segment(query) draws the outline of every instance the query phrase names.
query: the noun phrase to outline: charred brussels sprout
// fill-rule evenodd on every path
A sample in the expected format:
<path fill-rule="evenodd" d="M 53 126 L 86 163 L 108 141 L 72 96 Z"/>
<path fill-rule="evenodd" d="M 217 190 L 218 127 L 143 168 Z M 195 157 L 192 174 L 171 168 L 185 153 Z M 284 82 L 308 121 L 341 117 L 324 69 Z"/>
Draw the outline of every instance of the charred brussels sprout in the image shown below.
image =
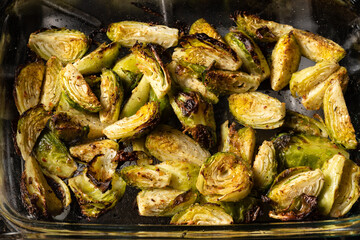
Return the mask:
<path fill-rule="evenodd" d="M 61 82 L 63 91 L 64 91 L 70 101 L 69 103 L 80 110 L 86 110 L 90 112 L 97 112 L 101 110 L 101 105 L 99 101 L 92 91 L 82 75 L 73 64 L 69 63 L 66 67 L 61 70 L 60 75 Z"/>
<path fill-rule="evenodd" d="M 275 147 L 271 141 L 264 141 L 260 147 L 254 161 L 252 168 L 254 175 L 254 184 L 255 188 L 262 190 L 266 190 L 270 187 L 274 180 L 277 175 L 277 168 L 278 166 L 276 158 Z"/>
<path fill-rule="evenodd" d="M 88 170 L 89 174 L 95 178 L 97 182 L 105 183 L 106 182 L 110 181 L 115 173 L 116 169 L 118 165 L 119 157 L 118 152 L 114 149 L 109 148 L 105 150 L 105 152 L 101 155 L 96 156 L 89 162 L 88 166 Z"/>
<path fill-rule="evenodd" d="M 80 73 L 84 75 L 89 74 L 93 74 L 101 72 L 102 68 L 110 68 L 117 58 L 119 54 L 120 48 L 120 44 L 116 43 L 111 43 L 109 44 L 103 43 L 96 49 L 90 53 L 74 63 L 74 66 L 78 69 Z"/>
<path fill-rule="evenodd" d="M 33 152 L 35 157 L 38 161 L 41 167 L 45 169 L 50 173 L 63 178 L 67 178 L 71 177 L 76 170 L 77 166 L 68 151 L 66 147 L 54 133 L 46 129 L 45 129 L 34 148 Z"/>
<path fill-rule="evenodd" d="M 271 79 L 270 77 L 271 84 L 271 88 L 276 91 L 278 91 L 285 87 L 289 82 L 293 73 L 297 71 L 299 66 L 301 55 L 299 47 L 294 37 L 292 32 L 283 36 L 279 39 L 275 47 L 272 52 L 271 59 Z"/>
<path fill-rule="evenodd" d="M 178 212 L 182 210 L 186 209 L 194 203 L 197 199 L 198 193 L 191 191 L 184 191 L 173 189 L 166 189 L 154 189 L 144 190 L 138 193 L 136 200 L 138 205 L 139 214 L 142 216 L 173 216 Z"/>
<path fill-rule="evenodd" d="M 123 195 L 125 191 L 126 187 L 126 183 L 120 176 L 120 174 L 116 172 L 113 176 L 111 182 L 111 188 L 103 192 L 93 184 L 91 180 L 87 175 L 87 170 L 85 169 L 81 174 L 69 179 L 68 182 L 69 186 L 73 192 L 80 206 L 83 215 L 96 218 L 105 212 L 114 207 L 119 200 Z"/>
<path fill-rule="evenodd" d="M 196 186 L 200 193 L 206 196 L 215 196 L 219 201 L 232 202 L 236 202 L 246 197 L 250 192 L 253 185 L 253 174 L 247 163 L 233 153 L 227 153 L 219 152 L 207 159 L 201 167 L 197 181 Z"/>
<path fill-rule="evenodd" d="M 188 208 L 178 213 L 172 217 L 170 224 L 181 225 L 227 225 L 233 223 L 233 219 L 230 215 L 226 213 L 224 209 L 214 204 L 205 204 L 201 205 L 199 204 L 194 204 Z"/>
<path fill-rule="evenodd" d="M 225 38 L 226 41 L 229 45 L 236 53 L 239 59 L 241 59 L 243 66 L 249 73 L 253 75 L 260 76 L 260 82 L 269 77 L 270 75 L 270 71 L 269 66 L 263 54 L 258 46 L 245 32 L 241 31 L 237 31 L 235 32 L 231 32 L 226 35 Z"/>
<path fill-rule="evenodd" d="M 108 26 L 107 33 L 108 38 L 113 41 L 118 42 L 122 45 L 126 47 L 132 47 L 136 42 L 143 43 L 154 43 L 160 45 L 165 48 L 169 48 L 177 45 L 178 41 L 178 29 L 170 28 L 166 26 L 160 25 L 155 25 L 147 23 L 132 21 L 123 21 L 121 22 L 113 23 Z"/>
<path fill-rule="evenodd" d="M 136 44 L 131 48 L 132 52 L 135 56 L 136 61 L 139 69 L 144 75 L 144 76 L 149 82 L 156 95 L 159 99 L 163 98 L 168 92 L 170 89 L 171 84 L 171 80 L 169 74 L 158 53 L 156 50 L 155 46 L 151 44 L 145 45 L 140 44 Z"/>
<path fill-rule="evenodd" d="M 220 206 L 230 215 L 231 215 L 235 223 L 247 223 L 254 222 L 260 214 L 260 201 L 256 198 L 249 196 L 237 202 L 220 202 Z"/>
<path fill-rule="evenodd" d="M 212 38 L 224 43 L 224 41 L 221 36 L 212 25 L 209 24 L 205 19 L 201 18 L 200 18 L 193 23 L 190 28 L 189 33 L 191 35 L 198 33 L 203 33 L 207 35 Z"/>
<path fill-rule="evenodd" d="M 77 59 L 82 57 L 85 54 L 89 47 L 89 40 L 87 36 L 83 33 L 76 30 L 71 30 L 63 28 L 59 29 L 51 29 L 43 31 L 36 32 L 31 34 L 29 38 L 28 45 L 30 49 L 34 51 L 37 55 L 46 60 L 53 56 L 55 56 L 60 59 L 61 62 L 65 63 L 72 62 Z"/>
<path fill-rule="evenodd" d="M 61 213 L 63 208 L 63 205 L 61 201 L 55 194 L 52 188 L 50 187 L 45 178 L 40 167 L 37 162 L 35 158 L 30 156 L 25 162 L 25 169 L 22 175 L 20 186 L 22 200 L 29 214 L 34 215 L 41 218 L 50 218 L 51 216 L 55 216 Z"/>
<path fill-rule="evenodd" d="M 40 97 L 45 71 L 45 66 L 43 61 L 39 61 L 30 63 L 25 66 L 21 69 L 19 73 L 16 77 L 14 87 L 14 96 L 15 102 L 17 109 L 20 114 L 24 113 L 27 110 L 31 108 L 36 106 L 40 101 Z"/>
<path fill-rule="evenodd" d="M 195 164 L 199 166 L 210 156 L 209 152 L 201 147 L 198 143 L 183 133 L 169 126 L 165 125 L 161 125 L 153 131 L 147 135 L 145 145 L 151 155 L 152 155 L 161 161 L 169 160 L 174 161 L 184 160 Z"/>
<path fill-rule="evenodd" d="M 149 131 L 156 126 L 160 119 L 159 103 L 154 102 L 149 102 L 138 110 L 135 115 L 119 120 L 111 125 L 107 126 L 103 131 L 106 136 L 111 139 L 117 139 L 122 140 L 134 138 L 139 137 L 146 132 Z"/>
<path fill-rule="evenodd" d="M 272 129 L 277 128 L 283 125 L 285 114 L 286 114 L 285 103 L 280 102 L 278 99 L 271 97 L 263 93 L 257 92 L 246 92 L 248 93 L 233 94 L 228 98 L 230 111 L 237 121 L 242 124 L 246 126 L 250 126 L 256 129 Z"/>
<path fill-rule="evenodd" d="M 121 105 L 122 105 L 124 93 L 122 86 L 116 74 L 112 70 L 104 69 L 103 68 L 101 76 L 101 80 L 100 91 L 101 89 L 100 101 L 102 108 L 99 113 L 100 121 L 106 123 L 111 124 L 115 122 L 119 119 Z"/>
<path fill-rule="evenodd" d="M 207 149 L 212 149 L 216 144 L 216 126 L 214 117 L 213 106 L 201 98 L 200 94 L 193 92 L 180 92 L 171 97 L 170 98 L 170 103 L 176 115 L 182 124 L 185 131 L 191 135 L 193 139 L 199 143 L 203 147 Z"/>
<path fill-rule="evenodd" d="M 273 140 L 274 145 L 280 162 L 284 168 L 289 168 L 301 166 L 307 166 L 313 168 L 311 169 L 321 168 L 326 161 L 334 156 L 334 155 L 339 153 L 343 155 L 347 158 L 349 158 L 349 153 L 326 138 L 315 136 L 303 134 L 281 134 Z"/>
<path fill-rule="evenodd" d="M 343 146 L 348 149 L 355 149 L 357 146 L 357 142 L 354 128 L 352 124 L 347 108 L 341 87 L 340 82 L 336 81 L 326 89 L 324 96 L 324 100 L 323 107 L 325 119 L 325 123 L 329 133 L 330 138 L 335 142 Z"/>
<path fill-rule="evenodd" d="M 120 78 L 124 84 L 125 89 L 129 90 L 135 88 L 141 79 L 143 75 L 139 69 L 136 64 L 136 59 L 134 54 L 132 53 L 131 53 L 126 56 L 122 58 L 117 61 L 112 69 Z"/>

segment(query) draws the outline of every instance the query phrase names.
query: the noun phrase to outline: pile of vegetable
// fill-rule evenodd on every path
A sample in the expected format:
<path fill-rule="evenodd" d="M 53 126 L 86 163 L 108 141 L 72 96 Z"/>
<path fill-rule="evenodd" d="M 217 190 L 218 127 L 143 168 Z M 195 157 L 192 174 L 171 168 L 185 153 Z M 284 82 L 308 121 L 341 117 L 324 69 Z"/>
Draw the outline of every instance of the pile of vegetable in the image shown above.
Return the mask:
<path fill-rule="evenodd" d="M 99 43 L 95 49 L 90 51 L 91 43 L 90 38 L 80 31 L 67 29 L 49 29 L 31 33 L 27 46 L 39 57 L 22 67 L 16 77 L 14 91 L 15 102 L 20 115 L 16 132 L 16 144 L 23 159 L 25 168 L 21 178 L 21 193 L 23 202 L 30 215 L 40 219 L 51 219 L 62 213 L 76 201 L 83 215 L 89 218 L 96 218 L 114 207 L 124 195 L 128 186 L 139 189 L 136 199 L 139 216 L 171 217 L 170 224 L 229 224 L 255 221 L 261 213 L 282 221 L 306 219 L 315 214 L 325 217 L 341 217 L 348 213 L 359 197 L 360 167 L 349 158 L 349 150 L 356 148 L 358 144 L 343 95 L 349 80 L 346 69 L 338 63 L 346 54 L 343 48 L 334 42 L 321 36 L 238 11 L 233 17 L 235 24 L 223 38 L 204 18 L 193 23 L 187 33 L 166 26 L 130 21 L 125 21 L 109 24 L 106 33 L 111 43 Z M 272 90 L 279 91 L 289 86 L 292 96 L 300 99 L 307 110 L 323 110 L 324 120 L 318 115 L 311 117 L 286 109 L 285 103 L 257 89 L 263 81 L 270 81 Z M 266 140 L 256 149 L 257 129 L 265 130 L 278 129 L 277 134 Z M 301 55 L 315 62 L 313 66 L 298 71 Z M 216 121 L 215 113 L 225 106 L 229 119 L 223 122 Z M 269 55 L 261 47 L 265 44 L 274 46 Z"/>

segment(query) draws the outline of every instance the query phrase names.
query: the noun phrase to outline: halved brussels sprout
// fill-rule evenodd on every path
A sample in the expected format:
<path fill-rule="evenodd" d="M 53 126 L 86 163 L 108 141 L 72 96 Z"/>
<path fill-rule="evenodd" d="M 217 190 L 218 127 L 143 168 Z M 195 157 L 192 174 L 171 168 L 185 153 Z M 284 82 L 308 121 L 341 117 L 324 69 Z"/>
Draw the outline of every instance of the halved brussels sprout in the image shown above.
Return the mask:
<path fill-rule="evenodd" d="M 225 43 L 221 36 L 212 25 L 209 24 L 204 18 L 200 18 L 193 23 L 190 28 L 189 33 L 191 35 L 198 33 L 203 33 L 209 36 L 210 37 L 215 39 L 221 42 Z"/>
<path fill-rule="evenodd" d="M 237 202 L 221 202 L 219 203 L 222 208 L 230 215 L 231 215 L 235 223 L 247 223 L 254 222 L 260 214 L 260 201 L 256 198 L 249 196 Z"/>
<path fill-rule="evenodd" d="M 214 64 L 215 67 L 226 70 L 230 70 L 235 71 L 240 68 L 241 64 L 241 60 L 238 59 L 235 52 L 229 47 L 225 44 L 202 33 L 198 33 L 196 34 L 183 37 L 181 44 L 183 48 L 175 48 L 172 59 L 176 61 L 183 61 L 208 67 Z"/>
<path fill-rule="evenodd" d="M 193 92 L 180 92 L 170 97 L 170 103 L 176 115 L 182 124 L 185 131 L 191 135 L 193 139 L 206 149 L 212 149 L 216 144 L 216 127 L 213 109 L 213 105 L 203 100 L 199 93 Z"/>
<path fill-rule="evenodd" d="M 330 138 L 335 142 L 343 146 L 348 149 L 356 149 L 358 143 L 356 137 L 354 128 L 351 122 L 350 116 L 348 112 L 346 104 L 341 87 L 340 83 L 337 79 L 335 82 L 326 89 L 324 96 L 323 109 L 324 111 L 325 123 L 329 133 Z"/>
<path fill-rule="evenodd" d="M 24 160 L 26 160 L 30 155 L 35 145 L 38 138 L 45 127 L 47 123 L 51 116 L 49 112 L 45 111 L 41 104 L 35 107 L 28 110 L 21 115 L 18 121 L 17 125 L 16 138 L 16 142 L 19 149 Z"/>
<path fill-rule="evenodd" d="M 139 69 L 144 75 L 149 82 L 156 95 L 159 99 L 163 98 L 168 92 L 170 89 L 171 84 L 171 80 L 169 74 L 156 50 L 154 45 L 150 44 L 146 45 L 136 44 L 130 49 L 135 56 L 136 62 Z"/>
<path fill-rule="evenodd" d="M 273 140 L 274 145 L 278 156 L 279 163 L 285 168 L 289 168 L 301 166 L 308 166 L 312 168 L 312 169 L 321 168 L 326 161 L 331 158 L 336 154 L 341 154 L 348 158 L 349 158 L 349 154 L 346 150 L 331 142 L 329 139 L 321 137 L 303 134 L 281 134 Z"/>
<path fill-rule="evenodd" d="M 184 191 L 173 189 L 155 189 L 143 190 L 139 192 L 136 199 L 140 216 L 173 216 L 178 212 L 182 210 L 186 209 L 194 203 L 197 199 L 198 193 L 191 191 Z"/>
<path fill-rule="evenodd" d="M 250 74 L 260 76 L 260 82 L 269 77 L 270 75 L 270 69 L 265 57 L 258 46 L 253 39 L 249 37 L 246 33 L 240 30 L 239 30 L 228 33 L 225 37 L 225 40 L 230 47 L 235 51 L 238 57 L 242 62 L 244 67 Z"/>
<path fill-rule="evenodd" d="M 36 106 L 40 101 L 41 90 L 43 82 L 45 71 L 45 66 L 43 61 L 35 61 L 37 62 L 30 63 L 23 67 L 18 74 L 15 79 L 14 90 L 14 97 L 16 106 L 19 113 L 20 114 L 24 113 L 27 110 L 31 108 Z"/>
<path fill-rule="evenodd" d="M 72 176 L 77 169 L 77 166 L 73 159 L 69 153 L 66 147 L 54 133 L 45 128 L 39 139 L 34 147 L 33 152 L 35 157 L 38 161 L 41 167 L 45 169 L 50 173 L 55 175 L 61 178 L 68 178 Z"/>
<path fill-rule="evenodd" d="M 242 128 L 237 131 L 235 127 L 235 123 L 232 123 L 229 128 L 229 123 L 227 119 L 221 126 L 220 133 L 221 131 L 221 141 L 219 149 L 219 152 L 230 152 L 234 153 L 245 161 L 250 165 L 252 165 L 253 158 L 256 140 L 255 135 L 255 131 L 250 127 L 246 127 Z"/>
<path fill-rule="evenodd" d="M 102 108 L 99 113 L 100 121 L 106 123 L 111 124 L 115 122 L 119 119 L 121 105 L 122 105 L 124 95 L 124 91 L 120 82 L 116 74 L 112 70 L 104 69 L 103 68 L 101 76 L 101 83 L 100 87 L 101 91 L 100 101 Z"/>
<path fill-rule="evenodd" d="M 83 75 L 99 73 L 104 68 L 110 68 L 117 58 L 119 54 L 121 46 L 117 42 L 113 42 L 109 44 L 104 43 L 102 44 L 96 49 L 87 55 L 77 61 L 73 64 L 79 71 Z"/>
<path fill-rule="evenodd" d="M 246 126 L 250 126 L 256 129 L 272 129 L 277 128 L 283 125 L 284 119 L 286 113 L 285 104 L 281 102 L 277 99 L 260 92 L 246 92 L 248 93 L 233 94 L 228 98 L 230 111 L 237 121 L 242 124 Z"/>
<path fill-rule="evenodd" d="M 137 166 L 139 165 L 133 165 L 122 168 L 121 173 L 122 178 L 125 180 L 128 185 L 136 187 L 141 189 L 158 188 L 164 188 L 169 186 L 172 175 L 170 172 L 162 170 L 160 167 L 153 165 Z"/>
<path fill-rule="evenodd" d="M 196 186 L 200 193 L 206 196 L 209 195 L 216 196 L 219 201 L 234 202 L 238 201 L 246 197 L 250 192 L 253 185 L 253 174 L 247 163 L 233 153 L 229 153 L 219 152 L 207 159 L 200 169 L 199 175 L 196 184 Z"/>
<path fill-rule="evenodd" d="M 285 170 L 279 174 L 274 183 L 271 187 L 267 195 L 268 198 L 270 198 L 276 209 L 282 209 L 291 210 L 293 209 L 287 209 L 294 204 L 294 200 L 295 202 L 300 196 L 304 194 L 310 196 L 317 197 L 320 193 L 323 187 L 324 183 L 324 175 L 320 169 L 311 170 L 305 167 L 301 167 L 299 168 L 294 168 Z"/>
<path fill-rule="evenodd" d="M 104 192 L 101 191 L 91 180 L 87 175 L 87 168 L 82 173 L 68 180 L 68 184 L 75 196 L 80 206 L 83 215 L 96 218 L 105 212 L 114 207 L 119 200 L 123 195 L 125 191 L 126 187 L 125 181 L 121 178 L 119 173 L 115 172 L 112 178 L 111 183 L 111 188 Z"/>
<path fill-rule="evenodd" d="M 252 169 L 254 176 L 254 186 L 261 190 L 266 190 L 270 187 L 274 180 L 277 175 L 277 168 L 278 166 L 276 158 L 275 147 L 271 141 L 264 141 L 260 147 L 256 156 L 253 164 Z"/>
<path fill-rule="evenodd" d="M 317 85 L 324 81 L 333 73 L 338 70 L 340 66 L 335 62 L 322 61 L 318 63 L 314 66 L 303 69 L 300 71 L 293 73 L 291 78 L 289 87 L 292 94 L 295 98 L 297 94 L 299 97 L 303 97 L 307 95 L 311 89 L 312 89 Z"/>
<path fill-rule="evenodd" d="M 166 66 L 169 71 L 173 80 L 183 89 L 188 89 L 191 91 L 197 92 L 201 94 L 205 99 L 212 103 L 217 103 L 219 100 L 217 96 L 212 92 L 208 90 L 201 80 L 198 79 L 201 77 L 192 70 L 179 64 L 175 61 L 172 61 L 171 63 Z"/>
<path fill-rule="evenodd" d="M 50 59 L 52 56 L 56 56 L 61 62 L 66 63 L 72 62 L 77 59 L 82 57 L 86 52 L 89 48 L 90 42 L 87 36 L 83 33 L 79 31 L 62 28 L 58 29 L 50 29 L 33 33 L 29 36 L 28 47 L 36 53 L 37 55 L 46 60 Z"/>
<path fill-rule="evenodd" d="M 188 208 L 178 213 L 172 217 L 170 224 L 181 225 L 227 225 L 233 223 L 233 219 L 230 215 L 226 213 L 224 209 L 220 207 L 215 204 L 204 204 L 202 205 L 198 204 L 194 204 Z"/>
<path fill-rule="evenodd" d="M 131 53 L 117 61 L 112 69 L 120 78 L 122 81 L 124 85 L 125 89 L 129 90 L 135 88 L 141 79 L 143 75 L 139 69 L 136 64 L 136 59 L 134 54 L 132 53 Z"/>
<path fill-rule="evenodd" d="M 325 125 L 321 117 L 317 115 L 313 116 L 318 118 L 318 120 L 315 119 L 291 110 L 287 110 L 286 112 L 285 121 L 283 126 L 290 129 L 295 132 L 322 137 L 326 138 L 328 137 L 328 133 Z"/>
<path fill-rule="evenodd" d="M 196 186 L 195 186 L 198 175 L 200 169 L 198 165 L 183 160 L 177 161 L 173 161 L 169 160 L 171 161 L 165 161 L 161 163 L 156 165 L 158 168 L 166 172 L 171 174 L 171 177 L 169 187 L 180 190 L 186 191 L 192 189 L 192 190 L 196 190 Z"/>
<path fill-rule="evenodd" d="M 61 62 L 58 58 L 54 57 L 52 57 L 47 61 L 46 66 L 46 68 L 45 77 L 42 90 L 42 94 L 40 102 L 44 105 L 45 110 L 50 111 L 55 107 L 56 107 L 60 99 L 61 95 L 61 84 L 59 78 L 59 74 L 63 66 Z"/>
<path fill-rule="evenodd" d="M 156 25 L 142 22 L 130 21 L 123 21 L 121 22 L 113 23 L 108 26 L 107 33 L 108 38 L 113 41 L 118 42 L 123 46 L 128 47 L 132 47 L 136 42 L 143 43 L 154 43 L 160 45 L 165 48 L 169 48 L 177 45 L 178 41 L 178 29 L 172 28 L 162 25 Z"/>
<path fill-rule="evenodd" d="M 338 62 L 346 55 L 346 51 L 339 45 L 331 40 L 316 34 L 306 31 L 295 29 L 294 28 L 293 32 L 300 49 L 302 55 L 311 60 L 316 62 L 327 61 L 333 61 Z"/>
<path fill-rule="evenodd" d="M 209 152 L 201 147 L 197 142 L 183 133 L 169 126 L 165 125 L 160 125 L 146 137 L 145 145 L 151 155 L 152 155 L 162 162 L 167 160 L 174 161 L 184 160 L 195 164 L 201 166 L 204 161 L 211 156 Z"/>
<path fill-rule="evenodd" d="M 160 119 L 159 103 L 154 102 L 149 102 L 138 110 L 135 115 L 121 119 L 114 123 L 104 128 L 103 133 L 110 139 L 119 139 L 120 141 L 133 138 L 139 137 L 146 132 L 151 130 L 152 128 L 156 126 Z"/>
<path fill-rule="evenodd" d="M 293 28 L 292 26 L 279 23 L 267 20 L 262 19 L 255 15 L 252 15 L 245 12 L 236 12 L 232 19 L 237 23 L 238 28 L 248 33 L 252 37 L 264 42 L 273 42 L 277 41 L 284 35 L 290 32 Z"/>
<path fill-rule="evenodd" d="M 97 182 L 105 183 L 106 182 L 110 181 L 115 173 L 117 166 L 118 166 L 119 156 L 117 151 L 113 149 L 107 148 L 103 154 L 95 156 L 89 163 L 88 166 L 88 170 L 89 174 L 95 178 Z"/>
<path fill-rule="evenodd" d="M 285 87 L 289 82 L 293 73 L 297 71 L 300 63 L 301 56 L 300 49 L 296 41 L 292 32 L 290 32 L 279 39 L 274 48 L 272 52 L 271 59 L 271 64 L 270 69 L 271 75 L 270 80 L 271 84 L 271 88 L 276 91 L 278 91 Z"/>
<path fill-rule="evenodd" d="M 324 175 L 324 186 L 319 196 L 318 207 L 320 212 L 325 216 L 329 214 L 335 200 L 336 195 L 339 190 L 341 180 L 346 159 L 343 155 L 337 154 L 325 162 L 321 169 Z"/>
<path fill-rule="evenodd" d="M 260 76 L 254 75 L 250 75 L 244 72 L 229 71 L 219 70 L 209 70 L 208 72 L 207 70 L 203 81 L 206 87 L 211 91 L 217 93 L 221 95 L 236 93 L 242 93 L 250 91 L 256 91 L 260 83 Z"/>
<path fill-rule="evenodd" d="M 77 158 L 84 162 L 88 163 L 90 162 L 97 156 L 105 155 L 108 151 L 113 151 L 117 152 L 119 150 L 119 146 L 117 142 L 108 139 L 104 139 L 104 140 L 95 141 L 78 145 L 70 147 L 69 151 L 72 156 Z"/>
<path fill-rule="evenodd" d="M 302 103 L 305 108 L 309 110 L 319 110 L 323 105 L 323 98 L 326 90 L 329 85 L 333 84 L 334 81 L 340 81 L 340 84 L 343 91 L 346 89 L 349 79 L 346 68 L 341 66 L 339 69 L 332 74 L 324 81 L 320 83 L 310 90 L 306 96 L 302 98 Z"/>
<path fill-rule="evenodd" d="M 35 158 L 29 155 L 25 162 L 25 169 L 22 174 L 20 186 L 22 200 L 29 214 L 34 215 L 41 218 L 50 218 L 50 216 L 55 216 L 61 213 L 63 206 L 62 202 L 55 194 L 53 190 L 49 185 L 46 180 Z"/>
<path fill-rule="evenodd" d="M 101 110 L 101 104 L 97 98 L 91 90 L 89 86 L 84 79 L 82 75 L 78 70 L 73 64 L 69 63 L 66 67 L 61 70 L 60 75 L 60 79 L 63 90 L 70 100 L 70 104 L 77 108 L 80 110 L 86 110 L 90 112 L 97 112 Z"/>
<path fill-rule="evenodd" d="M 333 205 L 329 214 L 330 217 L 341 217 L 348 213 L 352 207 L 357 201 L 360 195 L 360 188 L 359 184 L 360 176 L 360 167 L 350 160 L 346 159 L 343 170 L 338 190 L 335 195 L 335 199 Z"/>

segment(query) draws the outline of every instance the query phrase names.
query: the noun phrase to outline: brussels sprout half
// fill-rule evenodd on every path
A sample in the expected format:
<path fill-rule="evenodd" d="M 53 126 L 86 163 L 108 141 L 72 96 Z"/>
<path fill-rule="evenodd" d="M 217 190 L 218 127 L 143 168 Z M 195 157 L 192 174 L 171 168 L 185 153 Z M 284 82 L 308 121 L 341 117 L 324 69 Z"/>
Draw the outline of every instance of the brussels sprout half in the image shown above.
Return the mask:
<path fill-rule="evenodd" d="M 243 199 L 238 202 L 221 202 L 219 203 L 222 208 L 230 215 L 231 215 L 235 223 L 250 223 L 256 221 L 257 217 L 260 216 L 260 200 L 254 197 L 248 196 L 247 197 Z"/>
<path fill-rule="evenodd" d="M 89 163 L 88 166 L 88 170 L 89 174 L 95 178 L 97 182 L 104 183 L 110 181 L 115 173 L 119 160 L 119 155 L 117 150 L 108 148 L 105 151 L 102 155 L 95 156 Z"/>
<path fill-rule="evenodd" d="M 125 89 L 128 90 L 135 88 L 139 82 L 142 78 L 142 74 L 143 75 L 139 69 L 136 64 L 136 59 L 134 54 L 130 53 L 116 62 L 112 69 L 120 78 L 121 79 Z"/>
<path fill-rule="evenodd" d="M 200 18 L 193 23 L 190 28 L 189 33 L 191 35 L 199 33 L 203 33 L 209 36 L 210 37 L 215 39 L 221 42 L 225 43 L 221 36 L 212 25 L 209 24 L 204 18 Z"/>
<path fill-rule="evenodd" d="M 56 56 L 61 62 L 65 64 L 73 61 L 80 58 L 85 54 L 89 47 L 90 42 L 87 36 L 83 33 L 79 31 L 62 28 L 58 29 L 50 29 L 33 33 L 30 35 L 28 43 L 29 48 L 34 51 L 37 55 L 46 60 L 50 59 L 52 56 Z"/>

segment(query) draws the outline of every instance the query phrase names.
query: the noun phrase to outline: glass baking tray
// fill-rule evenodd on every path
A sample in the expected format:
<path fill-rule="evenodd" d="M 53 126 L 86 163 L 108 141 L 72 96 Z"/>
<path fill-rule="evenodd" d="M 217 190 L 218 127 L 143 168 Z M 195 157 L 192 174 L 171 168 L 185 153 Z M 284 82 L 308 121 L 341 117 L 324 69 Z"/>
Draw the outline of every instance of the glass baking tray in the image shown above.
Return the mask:
<path fill-rule="evenodd" d="M 22 233 L 24 237 L 37 239 L 42 238 L 102 238 L 106 239 L 123 238 L 247 238 L 302 237 L 348 236 L 360 234 L 360 207 L 357 203 L 346 217 L 338 219 L 298 222 L 260 222 L 249 224 L 238 224 L 226 226 L 178 226 L 168 225 L 169 219 L 140 217 L 133 207 L 135 192 L 130 189 L 116 207 L 96 220 L 90 221 L 80 217 L 75 207 L 63 222 L 40 221 L 29 218 L 21 203 L 19 184 L 22 168 L 22 161 L 15 151 L 12 138 L 12 124 L 16 123 L 18 116 L 12 95 L 14 76 L 17 69 L 25 60 L 28 53 L 26 45 L 29 34 L 41 28 L 58 27 L 66 27 L 80 30 L 94 37 L 97 42 L 106 41 L 100 30 L 112 22 L 124 20 L 133 20 L 157 23 L 177 27 L 189 25 L 201 17 L 213 24 L 221 34 L 225 34 L 234 23 L 228 17 L 238 9 L 258 14 L 263 18 L 291 25 L 297 28 L 308 30 L 330 38 L 344 47 L 348 54 L 340 63 L 348 69 L 350 81 L 346 95 L 346 99 L 353 124 L 359 137 L 360 129 L 360 17 L 359 4 L 355 1 L 347 2 L 336 0 L 272 0 L 159 0 L 148 1 L 126 0 L 90 0 L 86 1 L 76 0 L 24 0 L 12 1 L 4 0 L 0 5 L 0 155 L 0 213 L 11 229 Z M 287 89 L 278 94 L 272 92 L 267 84 L 263 82 L 262 89 L 270 94 L 274 94 L 287 104 L 287 108 L 310 115 L 313 113 L 304 110 L 298 99 L 292 99 Z M 360 163 L 360 152 L 356 150 L 351 153 L 351 159 Z M 308 60 L 302 59 L 300 69 L 314 64 Z"/>

